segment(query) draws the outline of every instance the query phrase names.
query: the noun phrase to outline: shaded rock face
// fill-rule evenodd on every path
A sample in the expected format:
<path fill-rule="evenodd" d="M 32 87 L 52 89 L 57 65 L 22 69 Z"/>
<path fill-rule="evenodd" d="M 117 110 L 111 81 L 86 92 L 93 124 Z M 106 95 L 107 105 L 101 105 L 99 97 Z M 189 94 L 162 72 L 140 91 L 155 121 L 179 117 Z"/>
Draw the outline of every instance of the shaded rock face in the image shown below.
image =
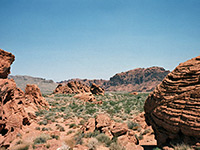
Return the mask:
<path fill-rule="evenodd" d="M 90 92 L 90 88 L 86 85 L 85 85 L 80 82 L 74 81 L 70 81 L 72 82 L 69 82 L 65 85 L 59 84 L 56 89 L 55 89 L 53 93 L 56 94 L 76 94 L 81 93 Z"/>
<path fill-rule="evenodd" d="M 10 53 L 5 51 L 1 49 L 0 50 L 0 78 L 4 78 L 3 79 L 7 78 L 7 77 L 10 73 L 10 66 L 13 62 L 15 60 L 15 56 Z"/>
<path fill-rule="evenodd" d="M 104 95 L 104 89 L 94 83 L 93 83 L 91 87 L 90 88 L 90 92 L 91 90 L 92 94 L 99 95 Z"/>
<path fill-rule="evenodd" d="M 44 107 L 48 108 L 49 106 L 48 102 L 46 100 L 42 95 L 40 90 L 37 85 L 32 84 L 34 85 L 32 85 L 28 84 L 27 85 L 25 89 L 25 95 L 28 100 L 30 100 L 30 102 L 34 104 L 38 107 L 42 108 Z"/>
<path fill-rule="evenodd" d="M 145 111 L 145 118 L 148 125 L 151 125 L 154 130 L 158 145 L 162 146 L 170 143 L 171 142 L 177 143 L 179 142 L 183 142 L 187 144 L 193 145 L 197 144 L 200 140 L 200 56 L 197 57 L 182 63 L 178 66 L 170 73 L 164 79 L 148 97 L 145 103 L 144 109 Z"/>

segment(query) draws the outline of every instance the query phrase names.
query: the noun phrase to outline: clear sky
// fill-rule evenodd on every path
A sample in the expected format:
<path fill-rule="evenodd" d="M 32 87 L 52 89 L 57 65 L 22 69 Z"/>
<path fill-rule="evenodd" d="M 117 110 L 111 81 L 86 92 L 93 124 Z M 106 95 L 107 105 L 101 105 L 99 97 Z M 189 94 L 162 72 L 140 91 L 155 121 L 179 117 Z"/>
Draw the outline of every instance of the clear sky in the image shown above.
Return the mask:
<path fill-rule="evenodd" d="M 0 48 L 13 53 L 17 57 L 11 69 L 13 75 L 28 75 L 50 79 L 57 81 L 73 78 L 87 78 L 92 79 L 97 78 L 108 79 L 116 73 L 129 70 L 140 67 L 160 66 L 172 71 L 179 63 L 200 55 L 200 0 L 0 0 Z"/>

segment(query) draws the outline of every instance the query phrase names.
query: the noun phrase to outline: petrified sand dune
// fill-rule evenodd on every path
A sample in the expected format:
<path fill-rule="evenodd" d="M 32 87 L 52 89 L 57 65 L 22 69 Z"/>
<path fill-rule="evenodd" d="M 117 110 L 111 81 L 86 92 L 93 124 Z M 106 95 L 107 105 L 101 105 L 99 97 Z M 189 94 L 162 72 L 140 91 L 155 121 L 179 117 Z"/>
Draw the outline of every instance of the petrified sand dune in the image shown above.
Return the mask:
<path fill-rule="evenodd" d="M 157 141 L 160 146 L 169 144 L 171 142 L 177 143 L 178 142 L 183 142 L 192 145 L 198 145 L 200 138 L 200 56 L 197 57 L 182 63 L 164 78 L 164 79 L 148 97 L 146 101 L 144 106 L 146 122 L 153 127 Z"/>
<path fill-rule="evenodd" d="M 29 101 L 37 106 L 37 107 L 42 108 L 46 107 L 47 109 L 49 106 L 49 105 L 45 98 L 43 97 L 41 92 L 37 85 L 32 84 L 34 85 L 27 84 L 26 88 L 25 89 L 25 95 L 28 100 L 31 100 Z"/>
<path fill-rule="evenodd" d="M 3 147 L 8 148 L 10 144 L 10 142 L 14 140 L 19 132 L 22 128 L 22 127 L 26 125 L 30 125 L 30 118 L 34 116 L 34 110 L 38 110 L 36 106 L 48 106 L 48 104 L 44 98 L 42 96 L 38 88 L 34 86 L 28 86 L 27 90 L 26 91 L 26 97 L 22 90 L 16 87 L 16 82 L 12 79 L 7 79 L 7 77 L 10 72 L 10 66 L 14 60 L 15 56 L 1 49 L 0 50 L 0 147 Z"/>

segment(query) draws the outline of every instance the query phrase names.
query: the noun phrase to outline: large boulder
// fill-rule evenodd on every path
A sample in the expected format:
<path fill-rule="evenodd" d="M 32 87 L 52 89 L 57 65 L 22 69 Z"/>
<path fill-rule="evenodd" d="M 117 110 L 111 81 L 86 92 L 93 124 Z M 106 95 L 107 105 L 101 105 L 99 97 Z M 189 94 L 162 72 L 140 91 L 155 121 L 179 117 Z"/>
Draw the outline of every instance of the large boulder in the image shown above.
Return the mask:
<path fill-rule="evenodd" d="M 15 56 L 12 54 L 1 49 L 0 50 L 0 78 L 4 78 L 3 79 L 7 78 L 10 73 L 10 66 L 13 62 L 15 60 Z"/>
<path fill-rule="evenodd" d="M 49 105 L 45 98 L 43 97 L 41 92 L 37 85 L 33 84 L 34 85 L 27 84 L 26 88 L 25 89 L 25 94 L 26 98 L 31 102 L 29 103 L 35 104 L 37 107 L 42 108 L 46 107 L 47 109 L 49 106 Z"/>
<path fill-rule="evenodd" d="M 155 137 L 159 146 L 168 145 L 170 142 L 175 143 L 183 142 L 187 144 L 194 145 L 198 145 L 200 138 L 200 56 L 197 57 L 182 63 L 164 78 L 164 79 L 148 97 L 145 103 L 144 109 L 145 111 L 145 117 L 147 124 L 152 126 L 155 133 Z"/>
<path fill-rule="evenodd" d="M 85 102 L 96 102 L 96 99 L 92 93 L 80 93 L 78 94 L 77 94 L 73 97 L 81 100 L 83 100 Z"/>
<path fill-rule="evenodd" d="M 93 83 L 90 88 L 90 91 L 93 93 L 91 94 L 100 95 L 104 95 L 104 89 L 94 83 Z"/>

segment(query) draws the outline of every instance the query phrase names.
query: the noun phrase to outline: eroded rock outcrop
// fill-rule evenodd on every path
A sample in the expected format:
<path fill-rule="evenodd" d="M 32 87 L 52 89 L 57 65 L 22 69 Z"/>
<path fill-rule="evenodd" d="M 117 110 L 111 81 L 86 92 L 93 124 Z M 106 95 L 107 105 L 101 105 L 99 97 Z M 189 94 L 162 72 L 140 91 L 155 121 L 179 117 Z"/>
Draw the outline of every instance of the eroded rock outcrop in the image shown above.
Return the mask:
<path fill-rule="evenodd" d="M 96 130 L 100 131 L 100 132 L 105 134 L 106 135 L 111 139 L 115 137 L 118 137 L 120 144 L 125 147 L 128 143 L 134 145 L 138 144 L 138 141 L 135 136 L 135 133 L 129 130 L 127 124 L 125 123 L 118 123 L 113 120 L 111 120 L 109 116 L 105 114 L 98 114 L 95 120 L 95 118 L 90 118 L 86 124 L 82 127 L 82 130 L 84 133 L 93 132 Z"/>
<path fill-rule="evenodd" d="M 10 66 L 14 60 L 15 57 L 11 53 L 4 51 L 0 49 L 0 147 L 3 147 L 8 148 L 10 144 L 10 142 L 16 138 L 16 136 L 22 128 L 23 126 L 30 125 L 30 116 L 34 116 L 33 112 L 37 108 L 35 104 L 30 102 L 30 98 L 31 97 L 27 98 L 22 90 L 16 87 L 16 82 L 12 79 L 7 79 L 7 77 L 10 72 Z M 33 98 L 36 95 L 32 94 Z"/>
<path fill-rule="evenodd" d="M 56 88 L 53 93 L 56 94 L 72 94 L 85 93 L 90 92 L 90 90 L 89 86 L 85 85 L 80 82 L 74 81 L 70 81 L 72 82 L 69 82 L 65 85 L 59 84 Z"/>
<path fill-rule="evenodd" d="M 3 79 L 7 78 L 10 73 L 10 66 L 13 62 L 15 60 L 15 56 L 12 54 L 1 49 L 0 50 L 0 78 L 4 78 Z"/>
<path fill-rule="evenodd" d="M 30 102 L 31 103 L 35 104 L 37 107 L 42 108 L 46 108 L 44 107 L 48 108 L 49 106 L 49 105 L 45 98 L 43 97 L 41 92 L 37 85 L 32 84 L 34 85 L 27 84 L 26 88 L 25 89 L 25 96 Z"/>
<path fill-rule="evenodd" d="M 12 141 L 15 137 L 16 135 L 22 127 L 24 125 L 28 125 L 30 124 L 28 115 L 24 109 L 25 100 L 23 91 L 17 88 L 15 83 L 13 80 L 5 79 L 0 79 L 0 104 L 0 146 L 4 145 L 5 147 L 9 146 L 11 140 Z"/>
<path fill-rule="evenodd" d="M 145 111 L 145 117 L 147 124 L 152 126 L 154 130 L 158 145 L 161 146 L 169 144 L 170 142 L 174 143 L 183 142 L 187 144 L 194 145 L 198 145 L 200 138 L 200 56 L 197 57 L 182 63 L 164 78 L 164 79 L 148 97 L 145 103 L 144 109 Z"/>
<path fill-rule="evenodd" d="M 96 102 L 96 99 L 92 93 L 80 93 L 78 94 L 77 94 L 73 97 L 81 100 L 82 100 L 86 102 Z"/>
<path fill-rule="evenodd" d="M 104 89 L 94 83 L 93 83 L 91 87 L 90 88 L 90 92 L 91 90 L 92 94 L 99 95 L 104 95 Z"/>

